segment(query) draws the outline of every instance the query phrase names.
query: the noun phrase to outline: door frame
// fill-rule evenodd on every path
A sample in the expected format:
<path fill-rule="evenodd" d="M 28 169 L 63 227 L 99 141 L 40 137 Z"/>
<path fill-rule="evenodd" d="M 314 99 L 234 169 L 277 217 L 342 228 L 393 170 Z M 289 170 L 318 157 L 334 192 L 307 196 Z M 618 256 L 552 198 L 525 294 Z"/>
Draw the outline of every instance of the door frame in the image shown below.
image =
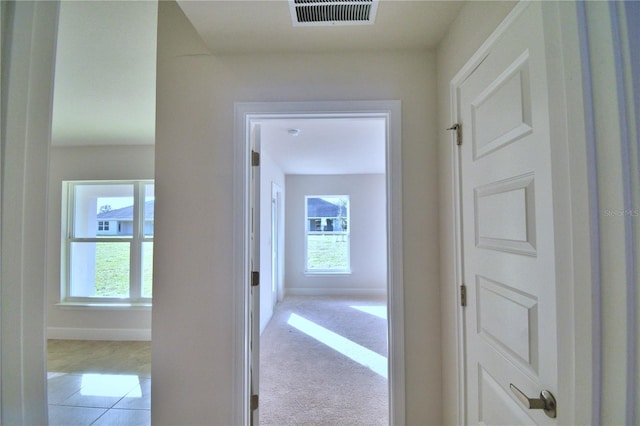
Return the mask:
<path fill-rule="evenodd" d="M 283 239 L 284 233 L 283 229 L 284 219 L 282 200 L 283 198 L 283 190 L 276 182 L 271 182 L 271 194 L 272 206 L 271 223 L 272 227 L 271 234 L 272 239 L 271 244 L 271 249 L 272 285 L 272 289 L 275 281 L 275 297 L 272 301 L 272 308 L 283 299 L 283 261 L 283 247 L 284 243 Z M 276 254 L 275 265 L 273 259 L 274 249 Z M 273 213 L 273 203 L 275 203 L 275 216 Z M 275 224 L 275 235 L 273 233 Z M 273 298 L 273 289 L 272 296 Z"/>
<path fill-rule="evenodd" d="M 389 416 L 390 424 L 405 424 L 404 306 L 403 271 L 401 141 L 401 102 L 396 100 L 376 101 L 269 102 L 236 103 L 234 117 L 234 248 L 234 317 L 233 340 L 233 424 L 244 425 L 249 424 L 250 355 L 249 340 L 250 336 L 249 309 L 250 209 L 251 162 L 250 131 L 252 121 L 267 118 L 306 118 L 313 117 L 326 118 L 338 116 L 369 117 L 381 117 L 386 119 L 386 184 L 387 206 L 387 288 L 388 323 L 388 362 Z"/>
<path fill-rule="evenodd" d="M 584 106 L 581 75 L 583 64 L 580 55 L 579 27 L 575 3 L 546 2 L 542 6 L 547 76 L 549 85 L 550 123 L 552 142 L 551 162 L 553 185 L 555 248 L 558 258 L 556 269 L 556 282 L 564 284 L 557 287 L 558 349 L 558 424 L 591 424 L 592 412 L 583 408 L 597 402 L 600 391 L 597 386 L 597 361 L 593 350 L 598 338 L 594 303 L 591 299 L 591 289 L 598 286 L 597 278 L 591 273 L 594 260 L 591 248 L 593 243 L 590 225 L 590 216 L 599 214 L 589 206 L 596 189 L 588 184 L 590 175 L 594 173 L 589 163 L 585 129 Z M 457 424 L 467 424 L 466 400 L 467 390 L 465 362 L 465 309 L 461 306 L 459 287 L 462 283 L 464 263 L 462 242 L 461 165 L 460 152 L 456 143 L 456 135 L 452 132 L 450 141 L 453 172 L 451 184 L 454 219 L 452 233 L 454 237 L 453 252 L 453 283 L 445 284 L 445 291 L 454 293 L 455 307 L 448 308 L 456 311 L 456 352 Z M 451 123 L 459 123 L 459 87 L 491 52 L 496 42 L 531 3 L 520 1 L 452 79 L 449 87 Z"/>

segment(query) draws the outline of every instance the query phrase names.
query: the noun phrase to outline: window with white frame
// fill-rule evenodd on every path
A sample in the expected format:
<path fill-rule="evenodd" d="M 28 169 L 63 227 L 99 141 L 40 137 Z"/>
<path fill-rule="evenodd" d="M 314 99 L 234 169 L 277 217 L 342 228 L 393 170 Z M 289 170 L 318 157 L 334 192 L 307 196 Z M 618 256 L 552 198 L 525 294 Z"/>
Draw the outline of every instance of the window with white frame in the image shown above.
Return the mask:
<path fill-rule="evenodd" d="M 326 195 L 321 196 L 305 196 L 305 273 L 350 273 L 350 228 L 349 224 L 350 202 L 348 195 Z"/>
<path fill-rule="evenodd" d="M 61 303 L 116 303 L 150 303 L 152 295 L 154 212 L 155 199 L 153 181 L 63 181 L 63 232 L 61 268 Z"/>

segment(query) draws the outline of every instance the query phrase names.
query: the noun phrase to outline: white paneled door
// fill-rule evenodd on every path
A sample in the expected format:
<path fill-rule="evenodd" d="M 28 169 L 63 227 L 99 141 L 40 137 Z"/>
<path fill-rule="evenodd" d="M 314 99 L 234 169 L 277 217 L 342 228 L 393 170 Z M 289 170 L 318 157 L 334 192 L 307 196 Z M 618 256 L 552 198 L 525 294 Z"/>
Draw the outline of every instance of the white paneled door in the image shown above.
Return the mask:
<path fill-rule="evenodd" d="M 557 424 L 553 414 L 535 406 L 545 404 L 540 392 L 548 391 L 557 398 L 557 334 L 555 265 L 548 93 L 541 4 L 532 1 L 495 42 L 484 60 L 457 88 L 463 142 L 460 148 L 461 201 L 463 238 L 463 276 L 467 291 L 467 305 L 464 313 L 465 323 L 467 423 L 472 424 L 512 425 L 527 424 Z M 547 406 L 554 405 L 549 396 Z"/>

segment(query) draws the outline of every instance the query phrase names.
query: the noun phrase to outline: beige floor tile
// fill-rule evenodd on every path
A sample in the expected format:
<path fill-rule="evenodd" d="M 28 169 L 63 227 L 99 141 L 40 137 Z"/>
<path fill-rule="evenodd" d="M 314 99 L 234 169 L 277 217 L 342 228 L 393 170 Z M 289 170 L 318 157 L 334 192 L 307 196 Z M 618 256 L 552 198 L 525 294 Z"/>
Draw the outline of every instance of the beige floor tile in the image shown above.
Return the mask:
<path fill-rule="evenodd" d="M 138 376 L 132 375 L 102 374 L 87 373 L 81 374 L 81 387 L 79 391 L 60 403 L 64 405 L 90 407 L 97 407 L 110 408 L 132 391 L 135 391 L 142 396 L 141 385 Z"/>
<path fill-rule="evenodd" d="M 47 346 L 48 353 L 47 362 L 47 371 L 52 372 L 65 372 L 69 373 L 82 372 L 101 372 L 119 374 L 135 374 L 145 377 L 150 377 L 150 342 L 130 341 L 93 341 L 71 340 L 49 340 Z"/>
<path fill-rule="evenodd" d="M 140 379 L 140 390 L 136 389 L 130 392 L 121 400 L 112 408 L 121 409 L 150 409 L 151 403 L 151 379 Z"/>
<path fill-rule="evenodd" d="M 150 425 L 151 420 L 150 418 L 150 410 L 139 410 L 117 409 L 111 409 L 96 421 L 93 425 L 98 426 L 106 425 L 113 426 L 138 426 L 136 425 L 145 426 Z"/>
<path fill-rule="evenodd" d="M 49 378 L 47 382 L 48 388 L 48 404 L 59 404 L 66 400 L 79 391 L 81 387 L 82 377 L 81 375 L 63 374 Z"/>
<path fill-rule="evenodd" d="M 58 406 L 50 405 L 49 408 L 49 426 L 86 426 L 90 425 L 103 415 L 107 411 L 104 409 L 81 407 Z"/>
<path fill-rule="evenodd" d="M 80 341 L 48 340 L 48 374 L 49 424 L 53 426 L 92 425 L 150 425 L 150 342 Z"/>

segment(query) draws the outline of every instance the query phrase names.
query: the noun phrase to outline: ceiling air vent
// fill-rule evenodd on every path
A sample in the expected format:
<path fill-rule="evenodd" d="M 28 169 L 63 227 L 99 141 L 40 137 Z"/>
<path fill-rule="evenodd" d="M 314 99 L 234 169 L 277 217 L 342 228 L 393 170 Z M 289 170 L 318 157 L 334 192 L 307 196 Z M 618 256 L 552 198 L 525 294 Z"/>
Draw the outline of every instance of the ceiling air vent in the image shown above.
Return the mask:
<path fill-rule="evenodd" d="M 294 26 L 316 26 L 339 25 L 365 25 L 374 23 L 378 4 L 378 0 L 289 0 L 291 15 Z"/>

